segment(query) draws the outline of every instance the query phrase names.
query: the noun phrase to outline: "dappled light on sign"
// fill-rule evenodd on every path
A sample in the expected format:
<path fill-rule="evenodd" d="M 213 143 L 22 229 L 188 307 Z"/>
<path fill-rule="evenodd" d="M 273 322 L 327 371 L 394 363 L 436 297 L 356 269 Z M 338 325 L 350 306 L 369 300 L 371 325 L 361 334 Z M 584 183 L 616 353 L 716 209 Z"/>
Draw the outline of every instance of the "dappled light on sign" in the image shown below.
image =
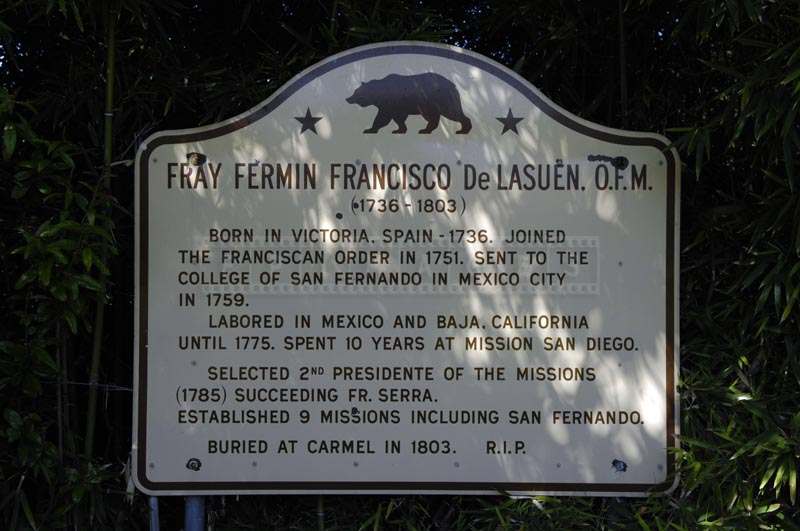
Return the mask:
<path fill-rule="evenodd" d="M 674 385 L 675 341 L 677 161 L 658 136 L 599 128 L 565 113 L 514 74 L 481 56 L 444 46 L 392 43 L 356 49 L 329 59 L 299 75 L 251 113 L 203 130 L 159 133 L 147 141 L 138 159 L 142 283 L 137 294 L 143 317 L 139 347 L 137 483 L 148 492 L 199 492 L 370 491 L 566 493 L 637 495 L 669 488 L 676 423 Z M 204 166 L 181 166 L 190 152 L 204 155 Z M 622 155 L 630 162 L 624 171 L 609 163 Z M 190 457 L 203 462 L 198 470 L 185 466 Z M 197 413 L 180 421 L 175 409 Z M 614 176 L 598 182 L 597 172 Z"/>

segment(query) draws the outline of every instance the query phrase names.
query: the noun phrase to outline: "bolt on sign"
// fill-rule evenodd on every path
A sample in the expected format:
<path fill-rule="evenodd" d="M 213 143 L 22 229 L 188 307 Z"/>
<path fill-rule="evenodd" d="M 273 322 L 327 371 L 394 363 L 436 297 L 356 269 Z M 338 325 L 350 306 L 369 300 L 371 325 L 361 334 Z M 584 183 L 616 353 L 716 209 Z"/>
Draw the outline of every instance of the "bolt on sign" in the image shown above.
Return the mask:
<path fill-rule="evenodd" d="M 150 494 L 274 493 L 487 493 L 639 496 L 671 490 L 676 481 L 670 448 L 677 445 L 679 159 L 664 137 L 600 127 L 562 110 L 514 72 L 480 55 L 454 47 L 412 42 L 395 42 L 362 47 L 336 55 L 305 70 L 252 110 L 216 125 L 154 134 L 143 143 L 136 159 L 137 280 L 134 469 L 138 488 Z"/>

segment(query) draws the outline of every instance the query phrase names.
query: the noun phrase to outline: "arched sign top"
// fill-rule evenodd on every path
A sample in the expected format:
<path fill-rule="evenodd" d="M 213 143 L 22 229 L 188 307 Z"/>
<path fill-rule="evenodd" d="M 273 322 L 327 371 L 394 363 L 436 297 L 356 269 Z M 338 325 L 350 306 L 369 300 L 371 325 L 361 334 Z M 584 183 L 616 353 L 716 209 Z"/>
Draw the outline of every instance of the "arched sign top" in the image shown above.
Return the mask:
<path fill-rule="evenodd" d="M 591 123 L 558 107 L 518 74 L 487 58 L 453 46 L 416 42 L 389 42 L 356 48 L 333 56 L 299 73 L 257 107 L 224 122 L 197 128 L 156 133 L 143 142 L 136 159 L 137 285 L 134 456 L 137 486 L 154 494 L 308 492 L 498 492 L 640 496 L 673 488 L 678 409 L 676 393 L 679 159 L 667 140 L 659 135 L 618 130 Z"/>
<path fill-rule="evenodd" d="M 520 94 L 545 115 L 571 129 L 596 139 L 626 145 L 637 144 L 650 145 L 664 151 L 667 157 L 677 158 L 677 152 L 670 148 L 671 143 L 667 138 L 655 133 L 633 132 L 608 127 L 585 120 L 560 107 L 545 96 L 532 84 L 512 70 L 489 58 L 455 46 L 415 41 L 393 41 L 362 46 L 336 54 L 308 68 L 288 81 L 265 101 L 238 115 L 222 122 L 189 129 L 158 132 L 152 135 L 141 144 L 140 152 L 157 144 L 169 143 L 174 139 L 200 141 L 229 133 L 253 123 L 268 115 L 307 85 L 337 69 L 367 60 L 391 57 L 402 61 L 409 56 L 435 57 L 452 61 L 464 68 L 473 68 L 492 76 Z M 424 74 L 428 73 L 436 75 L 430 68 L 416 66 L 409 69 Z"/>

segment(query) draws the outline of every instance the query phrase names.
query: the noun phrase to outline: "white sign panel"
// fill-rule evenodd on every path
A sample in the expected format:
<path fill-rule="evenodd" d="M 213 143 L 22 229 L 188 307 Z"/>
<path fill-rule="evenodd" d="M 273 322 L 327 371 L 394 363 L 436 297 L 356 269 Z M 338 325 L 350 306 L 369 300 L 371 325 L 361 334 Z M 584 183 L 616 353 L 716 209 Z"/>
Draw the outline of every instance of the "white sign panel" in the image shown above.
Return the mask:
<path fill-rule="evenodd" d="M 637 496 L 667 491 L 676 484 L 672 456 L 677 434 L 679 160 L 664 137 L 597 126 L 560 109 L 519 76 L 490 59 L 454 47 L 399 41 L 359 48 L 332 57 L 299 74 L 259 106 L 226 122 L 201 128 L 157 133 L 144 142 L 136 158 L 137 280 L 134 469 L 139 489 L 152 494 L 362 492 L 498 493 Z"/>

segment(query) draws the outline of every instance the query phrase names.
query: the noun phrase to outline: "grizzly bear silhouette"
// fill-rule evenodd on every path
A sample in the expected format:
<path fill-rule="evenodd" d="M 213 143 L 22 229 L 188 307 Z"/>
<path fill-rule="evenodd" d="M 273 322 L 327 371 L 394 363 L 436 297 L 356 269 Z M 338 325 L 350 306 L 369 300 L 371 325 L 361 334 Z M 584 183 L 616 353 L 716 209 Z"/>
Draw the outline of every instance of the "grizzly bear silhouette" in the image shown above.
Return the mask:
<path fill-rule="evenodd" d="M 371 127 L 362 131 L 367 134 L 375 134 L 392 120 L 399 126 L 391 133 L 402 134 L 407 132 L 406 119 L 412 115 L 421 115 L 427 122 L 426 127 L 420 130 L 419 134 L 429 134 L 437 128 L 441 117 L 460 123 L 461 128 L 455 133 L 464 135 L 472 129 L 471 120 L 464 114 L 459 93 L 454 83 L 441 75 L 434 73 L 424 73 L 415 75 L 407 75 L 391 74 L 383 78 L 364 82 L 345 101 L 362 107 L 375 106 L 379 109 Z"/>

